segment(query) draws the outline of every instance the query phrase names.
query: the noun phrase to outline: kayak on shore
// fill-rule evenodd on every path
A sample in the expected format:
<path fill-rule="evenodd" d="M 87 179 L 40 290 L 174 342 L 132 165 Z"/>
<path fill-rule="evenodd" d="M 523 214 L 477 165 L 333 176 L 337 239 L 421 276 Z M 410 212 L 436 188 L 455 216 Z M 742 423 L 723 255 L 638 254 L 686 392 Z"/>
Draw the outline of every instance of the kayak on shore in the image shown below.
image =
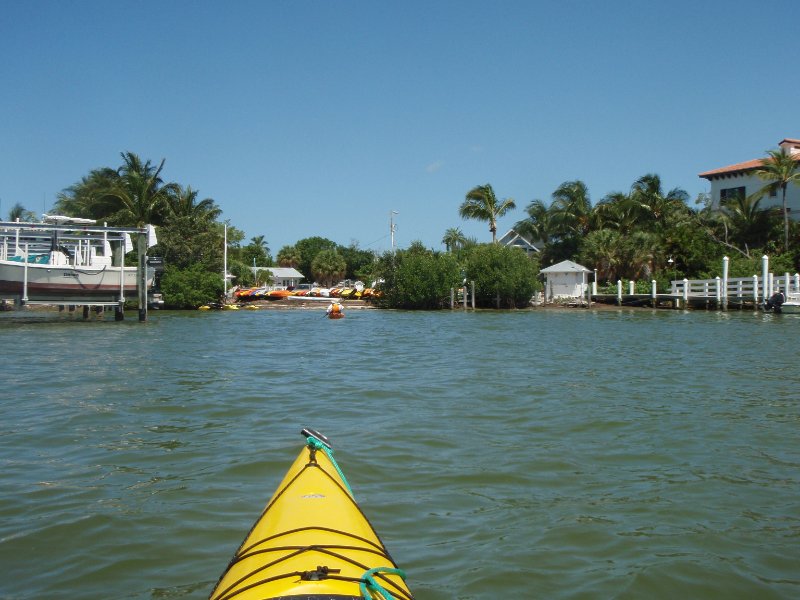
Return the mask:
<path fill-rule="evenodd" d="M 306 444 L 220 578 L 211 596 L 210 600 L 413 600 L 412 595 L 405 583 L 405 573 L 399 569 L 356 502 L 349 485 L 334 458 L 329 439 L 314 430 L 303 429 Z"/>

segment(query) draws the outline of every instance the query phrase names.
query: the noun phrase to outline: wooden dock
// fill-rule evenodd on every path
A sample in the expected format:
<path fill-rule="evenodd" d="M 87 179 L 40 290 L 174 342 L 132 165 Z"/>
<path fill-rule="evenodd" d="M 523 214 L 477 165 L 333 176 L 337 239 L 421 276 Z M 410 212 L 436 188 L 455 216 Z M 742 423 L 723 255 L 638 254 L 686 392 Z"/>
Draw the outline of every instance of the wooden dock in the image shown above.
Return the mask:
<path fill-rule="evenodd" d="M 651 281 L 651 292 L 647 294 L 635 293 L 636 282 L 629 280 L 626 291 L 622 281 L 618 279 L 616 294 L 597 294 L 596 281 L 592 286 L 591 301 L 628 306 L 642 306 L 682 308 L 700 308 L 725 310 L 729 308 L 758 310 L 775 292 L 781 292 L 787 295 L 800 292 L 800 273 L 777 275 L 770 273 L 768 257 L 764 256 L 762 260 L 762 276 L 730 278 L 727 274 L 727 256 L 723 262 L 723 276 L 704 280 L 674 280 L 670 282 L 670 291 L 660 294 L 656 287 L 656 281 Z"/>

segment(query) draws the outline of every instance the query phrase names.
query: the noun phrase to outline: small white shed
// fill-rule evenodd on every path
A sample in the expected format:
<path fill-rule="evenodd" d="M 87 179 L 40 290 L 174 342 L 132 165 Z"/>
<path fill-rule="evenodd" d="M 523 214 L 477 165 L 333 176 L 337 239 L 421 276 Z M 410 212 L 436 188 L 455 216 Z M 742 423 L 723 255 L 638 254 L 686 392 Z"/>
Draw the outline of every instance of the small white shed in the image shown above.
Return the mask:
<path fill-rule="evenodd" d="M 580 298 L 584 297 L 589 286 L 588 275 L 593 272 L 583 266 L 568 260 L 566 260 L 541 270 L 546 275 L 545 302 L 557 299 Z"/>

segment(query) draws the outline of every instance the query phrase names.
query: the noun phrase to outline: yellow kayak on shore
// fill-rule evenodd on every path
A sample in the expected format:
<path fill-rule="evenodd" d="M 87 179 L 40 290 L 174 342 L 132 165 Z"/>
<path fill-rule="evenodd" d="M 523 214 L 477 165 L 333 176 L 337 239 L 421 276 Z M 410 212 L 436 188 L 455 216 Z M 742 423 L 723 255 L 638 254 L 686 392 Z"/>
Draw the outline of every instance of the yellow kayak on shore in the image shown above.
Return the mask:
<path fill-rule="evenodd" d="M 404 581 L 405 575 L 396 565 L 358 505 L 343 474 L 335 461 L 329 440 L 315 431 L 306 429 L 302 432 L 308 442 L 293 464 L 224 572 L 211 595 L 210 600 L 413 600 L 412 596 Z"/>

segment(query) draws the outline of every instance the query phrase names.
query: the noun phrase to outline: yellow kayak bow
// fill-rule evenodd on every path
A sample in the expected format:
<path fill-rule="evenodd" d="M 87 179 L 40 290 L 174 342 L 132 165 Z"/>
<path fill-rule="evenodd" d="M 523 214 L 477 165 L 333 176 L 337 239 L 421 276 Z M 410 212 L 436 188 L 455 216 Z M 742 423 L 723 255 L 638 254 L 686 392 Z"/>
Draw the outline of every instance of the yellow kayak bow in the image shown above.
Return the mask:
<path fill-rule="evenodd" d="M 397 566 L 356 502 L 345 478 L 334 458 L 329 440 L 314 430 L 303 429 L 307 443 L 225 570 L 210 597 L 217 600 L 414 600 L 404 581 L 405 575 Z"/>

